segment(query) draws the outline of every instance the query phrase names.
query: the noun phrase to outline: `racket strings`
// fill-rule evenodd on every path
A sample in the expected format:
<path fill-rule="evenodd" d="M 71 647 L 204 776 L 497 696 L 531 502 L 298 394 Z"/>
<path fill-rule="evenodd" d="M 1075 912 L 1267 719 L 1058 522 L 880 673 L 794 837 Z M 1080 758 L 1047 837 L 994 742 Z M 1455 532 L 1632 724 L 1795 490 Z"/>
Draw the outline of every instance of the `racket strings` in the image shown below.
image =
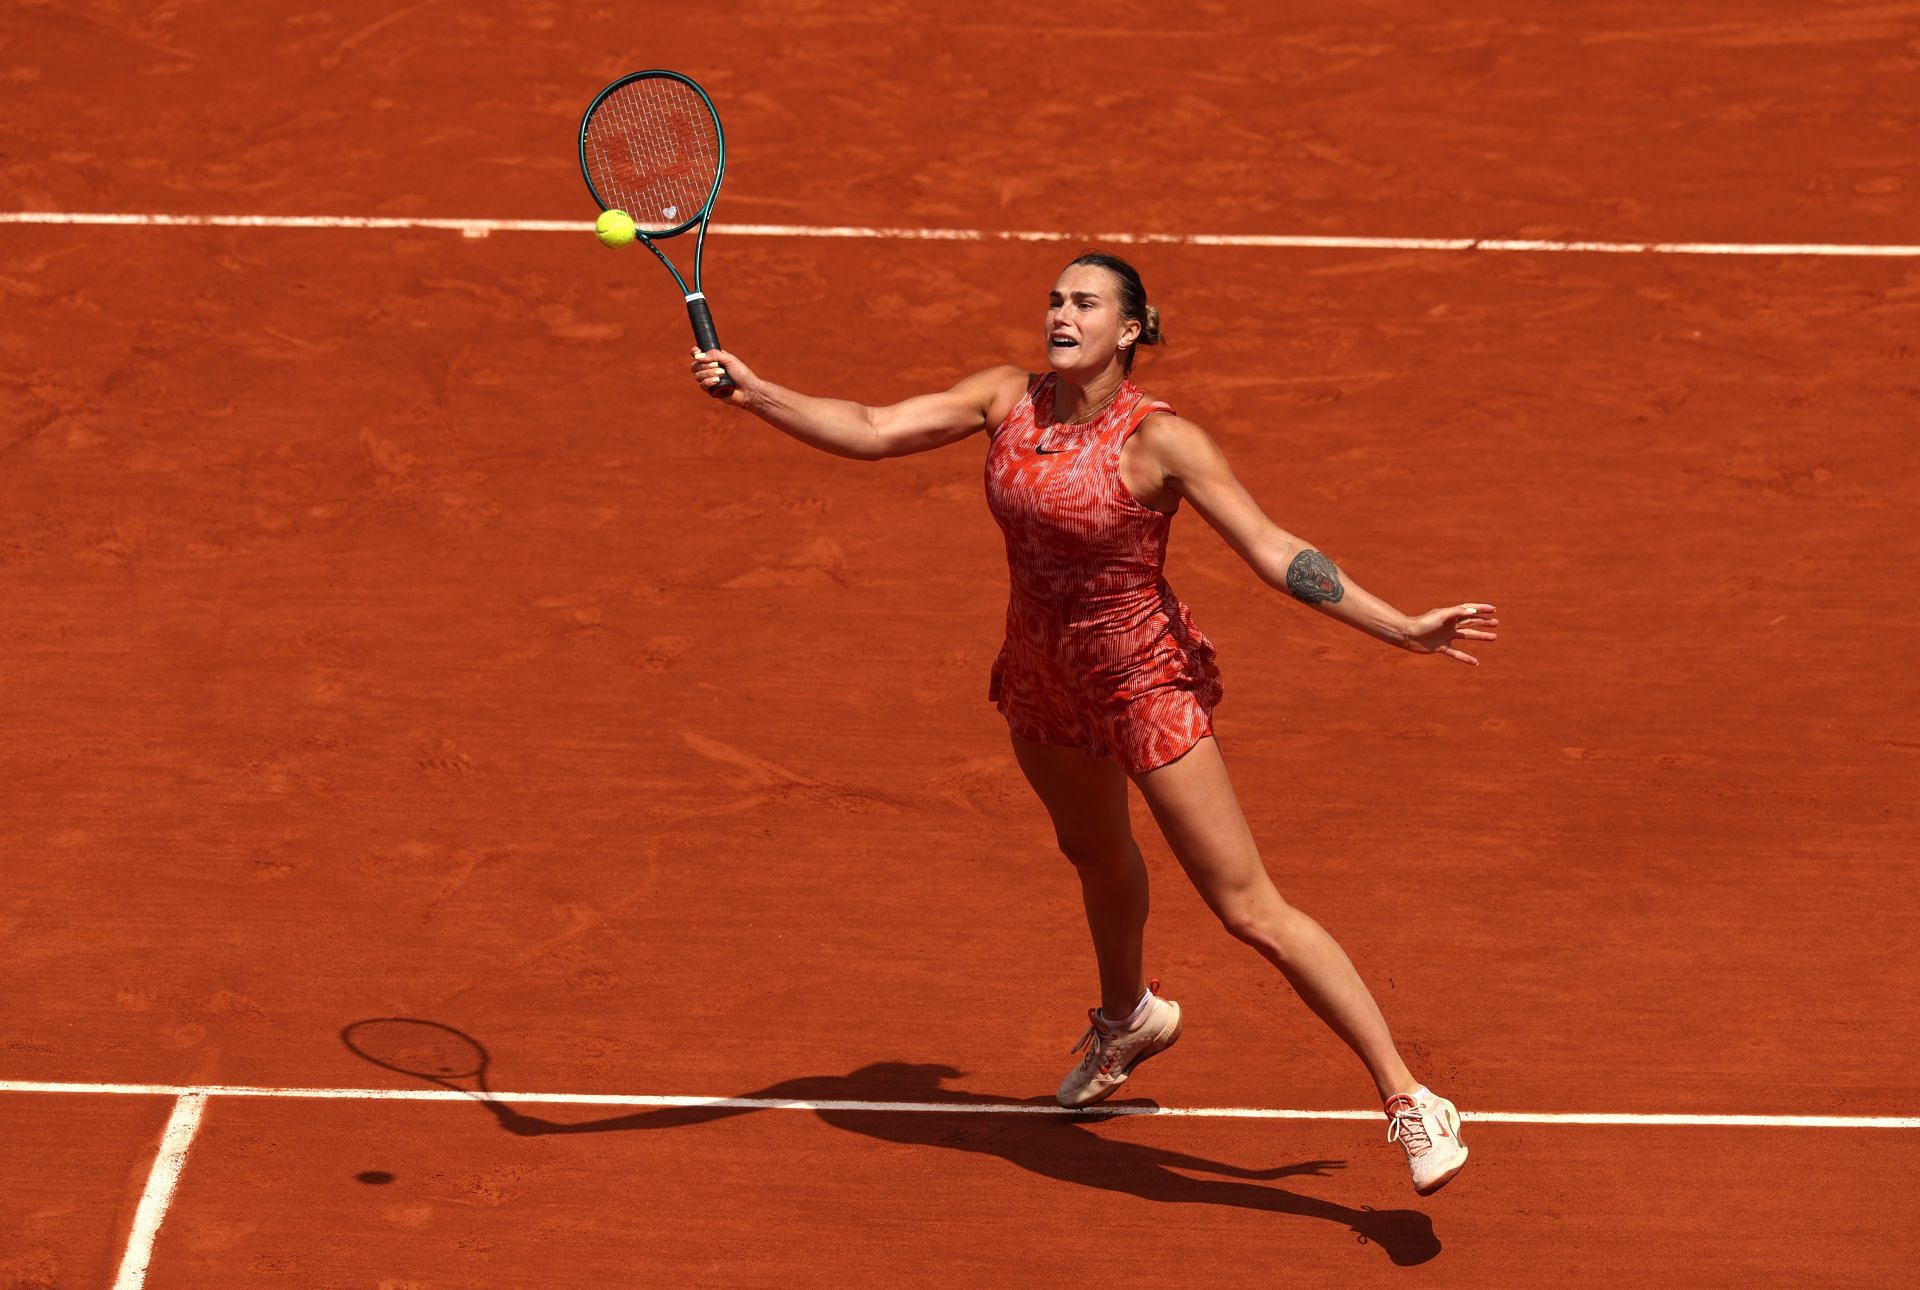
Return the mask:
<path fill-rule="evenodd" d="M 641 232 L 660 233 L 687 225 L 707 205 L 720 169 L 718 131 L 710 109 L 697 93 L 671 78 L 649 77 L 620 87 L 601 101 L 584 129 L 585 154 L 593 186 L 606 206 L 627 211 Z"/>

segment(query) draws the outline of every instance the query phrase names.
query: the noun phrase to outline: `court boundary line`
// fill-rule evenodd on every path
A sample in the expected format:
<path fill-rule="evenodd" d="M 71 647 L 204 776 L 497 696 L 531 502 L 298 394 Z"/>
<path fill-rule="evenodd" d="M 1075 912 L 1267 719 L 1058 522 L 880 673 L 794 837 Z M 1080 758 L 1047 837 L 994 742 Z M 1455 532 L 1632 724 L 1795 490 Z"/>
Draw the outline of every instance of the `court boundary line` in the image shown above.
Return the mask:
<path fill-rule="evenodd" d="M 208 1095 L 195 1090 L 178 1094 L 161 1137 L 161 1142 L 140 1200 L 112 1290 L 141 1290 L 151 1263 L 155 1241 L 175 1194 L 185 1163 L 203 1116 Z"/>
<path fill-rule="evenodd" d="M 827 226 L 716 222 L 710 226 L 711 234 L 748 237 L 981 242 L 1064 242 L 1270 249 L 1331 249 L 1783 257 L 1920 258 L 1920 245 L 1888 244 L 1569 240 L 1484 237 L 1412 237 L 1009 230 L 853 225 Z M 485 238 L 495 232 L 584 233 L 592 230 L 591 222 L 578 220 L 312 215 L 247 215 L 0 211 L 0 225 L 263 228 L 321 230 L 430 230 L 458 232 L 469 238 Z"/>
<path fill-rule="evenodd" d="M 0 1093 L 194 1098 L 200 1105 L 215 1097 L 294 1100 L 489 1101 L 505 1104 L 598 1106 L 603 1107 L 822 1111 L 880 1114 L 990 1114 L 1088 1118 L 1135 1117 L 1311 1121 L 1378 1120 L 1380 1110 L 1109 1105 L 1083 1109 L 1023 1103 L 968 1103 L 793 1099 L 723 1096 L 476 1092 L 457 1089 L 313 1088 L 267 1086 L 0 1080 Z M 1663 1127 L 1808 1128 L 1920 1130 L 1920 1116 L 1895 1116 L 1469 1111 L 1462 1118 L 1473 1123 Z"/>

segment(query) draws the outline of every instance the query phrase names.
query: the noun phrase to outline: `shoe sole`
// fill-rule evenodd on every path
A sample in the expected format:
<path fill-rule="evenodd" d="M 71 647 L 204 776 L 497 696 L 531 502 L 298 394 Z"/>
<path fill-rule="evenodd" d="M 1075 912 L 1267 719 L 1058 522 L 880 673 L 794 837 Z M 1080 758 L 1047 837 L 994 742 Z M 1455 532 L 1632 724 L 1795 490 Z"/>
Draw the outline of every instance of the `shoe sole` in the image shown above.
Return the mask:
<path fill-rule="evenodd" d="M 1463 1145 L 1459 1160 L 1451 1168 L 1424 1187 L 1415 1187 L 1417 1194 L 1424 1196 L 1429 1196 L 1437 1192 L 1462 1171 L 1467 1160 L 1469 1152 Z"/>
<path fill-rule="evenodd" d="M 1183 1014 L 1178 1011 L 1178 1005 L 1169 1000 L 1176 1013 L 1171 1033 L 1164 1041 L 1149 1045 L 1122 1068 L 1120 1078 L 1092 1097 L 1072 1102 L 1056 1100 L 1061 1105 L 1070 1109 L 1080 1109 L 1094 1105 L 1112 1096 L 1130 1078 L 1132 1071 L 1150 1057 L 1170 1049 L 1179 1039 L 1183 1030 Z"/>

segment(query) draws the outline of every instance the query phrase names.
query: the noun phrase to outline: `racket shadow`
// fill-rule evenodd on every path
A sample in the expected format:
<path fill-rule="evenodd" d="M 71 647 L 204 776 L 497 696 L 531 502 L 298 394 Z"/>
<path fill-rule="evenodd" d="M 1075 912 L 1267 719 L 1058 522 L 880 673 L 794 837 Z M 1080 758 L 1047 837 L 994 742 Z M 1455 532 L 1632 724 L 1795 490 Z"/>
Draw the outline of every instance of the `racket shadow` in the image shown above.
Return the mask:
<path fill-rule="evenodd" d="M 948 1087 L 964 1073 L 945 1065 L 888 1061 L 871 1063 L 846 1074 L 798 1077 L 736 1095 L 739 1100 L 820 1103 L 939 1102 L 957 1107 L 953 1113 L 813 1106 L 810 1113 L 830 1127 L 889 1143 L 995 1157 L 1031 1173 L 1062 1182 L 1166 1204 L 1220 1206 L 1319 1220 L 1346 1228 L 1363 1245 L 1376 1245 L 1398 1266 L 1421 1264 L 1434 1259 L 1442 1249 L 1428 1217 L 1417 1211 L 1350 1207 L 1270 1184 L 1291 1177 L 1325 1178 L 1345 1166 L 1342 1160 L 1312 1160 L 1264 1168 L 1250 1168 L 1094 1132 L 1101 1123 L 1117 1118 L 1108 1110 L 1067 1117 L 982 1114 L 962 1108 L 1052 1104 L 1050 1099 L 1015 1100 Z M 486 1082 L 487 1051 L 476 1039 L 438 1023 L 387 1017 L 343 1028 L 343 1042 L 362 1059 L 465 1093 L 490 1114 L 504 1131 L 523 1137 L 659 1131 L 710 1124 L 767 1110 L 758 1106 L 714 1105 L 651 1108 L 583 1119 L 558 1119 L 519 1110 L 496 1095 Z M 459 1079 L 403 1067 L 368 1052 L 371 1027 L 398 1021 L 434 1029 L 471 1046 L 473 1071 Z"/>

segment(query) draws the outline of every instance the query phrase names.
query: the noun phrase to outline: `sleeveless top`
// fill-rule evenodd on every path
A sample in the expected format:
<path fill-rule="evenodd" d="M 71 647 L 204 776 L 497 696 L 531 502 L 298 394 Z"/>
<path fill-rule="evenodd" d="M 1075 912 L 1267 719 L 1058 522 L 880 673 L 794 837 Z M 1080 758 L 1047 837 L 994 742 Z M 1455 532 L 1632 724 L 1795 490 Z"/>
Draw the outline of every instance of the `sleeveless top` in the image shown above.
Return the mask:
<path fill-rule="evenodd" d="M 1111 708 L 1157 690 L 1186 689 L 1209 710 L 1221 692 L 1211 646 L 1162 576 L 1172 515 L 1146 507 L 1127 490 L 1119 471 L 1120 450 L 1149 414 L 1173 410 L 1125 380 L 1108 407 L 1086 424 L 1059 423 L 1052 418 L 1057 373 L 1030 382 L 1028 392 L 992 435 L 985 470 L 987 500 L 1005 538 L 1010 580 L 1007 638 L 994 668 L 989 697 L 997 701 L 1016 672 L 1025 690 L 1043 686 L 1061 698 Z"/>

